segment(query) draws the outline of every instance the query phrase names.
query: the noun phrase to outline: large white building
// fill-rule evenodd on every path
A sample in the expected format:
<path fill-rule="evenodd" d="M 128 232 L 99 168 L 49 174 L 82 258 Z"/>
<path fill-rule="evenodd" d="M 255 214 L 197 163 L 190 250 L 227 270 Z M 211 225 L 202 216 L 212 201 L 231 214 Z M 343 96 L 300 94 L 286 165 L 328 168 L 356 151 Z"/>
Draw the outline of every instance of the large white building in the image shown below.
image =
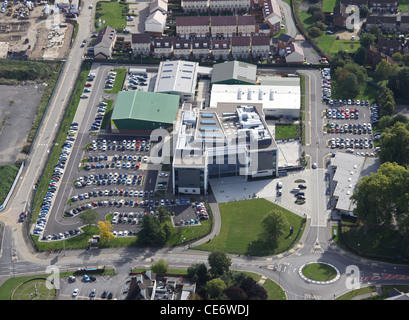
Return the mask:
<path fill-rule="evenodd" d="M 219 103 L 231 103 L 247 105 L 254 105 L 261 106 L 265 117 L 282 118 L 284 117 L 294 119 L 298 119 L 300 112 L 300 106 L 301 100 L 299 78 L 292 79 L 292 81 L 287 83 L 280 83 L 278 79 L 274 84 L 256 85 L 225 85 L 215 84 L 212 86 L 210 102 L 210 108 L 217 108 Z M 280 80 L 285 79 L 280 77 Z"/>
<path fill-rule="evenodd" d="M 198 63 L 189 61 L 178 60 L 176 61 L 162 61 L 159 66 L 157 77 L 154 89 L 154 92 L 170 93 L 179 95 L 182 101 L 193 101 L 195 96 L 195 91 L 197 82 L 198 70 Z"/>
<path fill-rule="evenodd" d="M 265 121 L 261 107 L 243 104 L 239 105 L 232 103 L 224 103 L 218 105 L 216 109 L 207 108 L 203 110 L 196 108 L 184 108 L 181 115 L 181 119 L 177 136 L 172 166 L 172 178 L 173 190 L 175 194 L 189 194 L 204 195 L 208 193 L 208 179 L 234 176 L 253 177 L 276 177 L 278 173 L 278 149 L 274 139 Z"/>

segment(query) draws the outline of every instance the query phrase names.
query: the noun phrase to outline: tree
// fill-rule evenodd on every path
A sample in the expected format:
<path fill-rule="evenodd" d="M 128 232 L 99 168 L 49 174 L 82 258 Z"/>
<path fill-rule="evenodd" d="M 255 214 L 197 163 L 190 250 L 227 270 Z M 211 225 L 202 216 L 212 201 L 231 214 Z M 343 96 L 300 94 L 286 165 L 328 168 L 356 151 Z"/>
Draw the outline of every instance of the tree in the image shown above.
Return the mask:
<path fill-rule="evenodd" d="M 215 251 L 208 255 L 208 260 L 210 267 L 210 272 L 215 276 L 219 276 L 226 272 L 228 272 L 231 265 L 231 259 L 228 257 L 223 253 L 219 251 Z"/>
<path fill-rule="evenodd" d="M 211 280 L 206 283 L 206 291 L 210 299 L 221 299 L 223 293 L 225 289 L 226 291 L 226 285 L 223 280 L 220 279 L 220 278 L 216 278 Z"/>
<path fill-rule="evenodd" d="M 268 296 L 267 291 L 261 286 L 251 277 L 248 276 L 243 279 L 241 283 L 240 287 L 247 295 L 249 300 L 267 300 Z"/>
<path fill-rule="evenodd" d="M 200 287 L 206 283 L 209 279 L 209 274 L 206 265 L 203 263 L 198 263 L 190 266 L 187 270 L 188 277 L 192 279 L 196 284 L 199 288 Z"/>
<path fill-rule="evenodd" d="M 401 61 L 402 61 L 403 57 L 403 55 L 401 53 L 397 52 L 395 53 L 391 56 L 393 60 L 398 62 Z"/>
<path fill-rule="evenodd" d="M 364 4 L 364 5 L 359 6 L 359 10 L 360 18 L 366 18 L 370 13 L 370 11 L 367 5 Z"/>
<path fill-rule="evenodd" d="M 86 225 L 90 226 L 96 223 L 96 222 L 98 218 L 98 214 L 95 210 L 91 210 L 90 209 L 83 211 L 80 216 L 81 221 Z"/>
<path fill-rule="evenodd" d="M 400 122 L 396 122 L 391 128 L 386 129 L 386 131 L 382 134 L 380 142 L 381 142 L 381 151 L 379 154 L 379 156 L 381 163 L 390 162 L 395 162 L 400 165 L 405 166 L 409 165 L 409 125 Z"/>
<path fill-rule="evenodd" d="M 99 234 L 102 241 L 106 241 L 107 242 L 111 240 L 115 237 L 113 233 L 111 231 L 113 227 L 113 226 L 110 222 L 106 221 L 99 221 L 98 224 L 99 230 Z"/>
<path fill-rule="evenodd" d="M 388 63 L 386 59 L 383 59 L 377 64 L 376 69 L 376 74 L 379 80 L 387 80 L 391 73 L 392 67 L 389 62 Z"/>
<path fill-rule="evenodd" d="M 354 212 L 367 228 L 391 227 L 396 229 L 403 235 L 407 237 L 407 233 L 409 225 L 409 195 L 407 191 L 407 187 L 409 182 L 409 169 L 395 163 L 387 162 L 381 165 L 377 172 L 362 178 L 351 198 L 356 205 Z"/>
<path fill-rule="evenodd" d="M 380 92 L 377 97 L 377 102 L 379 106 L 380 117 L 393 115 L 393 114 L 395 107 L 395 102 L 394 98 L 393 93 L 390 89 L 386 88 Z"/>
<path fill-rule="evenodd" d="M 152 264 L 151 268 L 153 272 L 159 275 L 162 275 L 167 273 L 169 265 L 162 259 L 159 260 L 159 261 L 153 264 Z"/>
<path fill-rule="evenodd" d="M 237 286 L 233 285 L 229 287 L 224 291 L 224 295 L 230 300 L 247 300 L 248 298 L 248 296 L 244 290 Z"/>
<path fill-rule="evenodd" d="M 138 234 L 138 238 L 141 244 L 157 246 L 165 244 L 166 238 L 164 232 L 160 225 L 159 220 L 155 218 L 150 215 L 144 215 L 142 220 L 141 229 Z"/>
<path fill-rule="evenodd" d="M 338 93 L 342 96 L 346 96 L 355 97 L 359 94 L 360 90 L 360 88 L 359 83 L 355 74 L 351 73 L 348 72 L 337 81 L 337 85 Z"/>
<path fill-rule="evenodd" d="M 274 210 L 263 219 L 262 223 L 264 227 L 264 236 L 266 240 L 271 242 L 276 243 L 279 237 L 283 235 L 289 227 L 288 221 L 281 210 Z"/>
<path fill-rule="evenodd" d="M 373 34 L 369 33 L 363 33 L 360 37 L 360 44 L 365 47 L 369 47 L 369 46 L 374 44 L 375 42 L 375 36 Z"/>
<path fill-rule="evenodd" d="M 360 46 L 354 56 L 354 62 L 360 65 L 364 65 L 366 61 L 367 53 L 365 47 L 361 46 L 361 48 Z"/>
<path fill-rule="evenodd" d="M 388 87 L 394 92 L 395 96 L 405 100 L 409 101 L 409 67 L 403 66 L 396 74 L 392 74 L 389 78 Z"/>
<path fill-rule="evenodd" d="M 314 38 L 318 37 L 322 35 L 322 31 L 319 28 L 315 27 L 311 27 L 308 32 L 308 35 L 313 38 Z"/>
<path fill-rule="evenodd" d="M 402 57 L 402 61 L 404 65 L 409 67 L 409 54 L 407 54 Z"/>

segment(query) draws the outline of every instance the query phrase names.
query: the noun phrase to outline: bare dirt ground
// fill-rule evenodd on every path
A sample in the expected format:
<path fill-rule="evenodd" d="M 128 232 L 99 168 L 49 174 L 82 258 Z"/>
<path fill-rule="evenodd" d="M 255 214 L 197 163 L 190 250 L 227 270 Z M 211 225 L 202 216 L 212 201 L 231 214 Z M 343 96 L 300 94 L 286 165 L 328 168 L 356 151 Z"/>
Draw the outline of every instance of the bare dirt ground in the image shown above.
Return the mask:
<path fill-rule="evenodd" d="M 64 58 L 68 51 L 71 41 L 73 25 L 69 23 L 65 23 L 64 18 L 61 14 L 54 14 L 46 19 L 42 18 L 42 13 L 45 6 L 39 6 L 30 11 L 30 19 L 20 19 L 4 14 L 0 14 L 0 42 L 9 42 L 9 51 L 15 52 L 26 51 L 29 47 L 32 51 L 30 59 L 53 59 Z M 67 27 L 58 27 L 61 23 L 65 24 Z M 13 11 L 17 6 L 12 7 Z"/>

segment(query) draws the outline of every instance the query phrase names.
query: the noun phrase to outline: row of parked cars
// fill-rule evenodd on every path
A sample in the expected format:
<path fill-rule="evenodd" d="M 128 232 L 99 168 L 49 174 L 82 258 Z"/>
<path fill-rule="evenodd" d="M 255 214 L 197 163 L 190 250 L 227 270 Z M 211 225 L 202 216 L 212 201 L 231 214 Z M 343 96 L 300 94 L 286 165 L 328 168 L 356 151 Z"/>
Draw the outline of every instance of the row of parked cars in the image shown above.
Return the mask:
<path fill-rule="evenodd" d="M 68 136 L 65 142 L 64 142 L 62 150 L 60 154 L 58 163 L 55 165 L 53 173 L 48 186 L 47 192 L 44 197 L 41 206 L 39 215 L 33 229 L 33 235 L 42 235 L 46 225 L 48 217 L 48 214 L 51 208 L 52 204 L 52 200 L 57 190 L 59 181 L 64 172 L 65 165 L 69 155 L 75 139 L 73 136 L 77 132 L 78 128 L 78 123 L 72 123 L 68 131 Z"/>
<path fill-rule="evenodd" d="M 330 123 L 329 125 L 331 134 L 332 133 L 338 133 L 345 134 L 343 133 L 358 134 L 358 135 L 365 134 L 372 134 L 372 125 L 369 123 L 346 123 L 342 124 L 338 123 Z"/>
<path fill-rule="evenodd" d="M 322 78 L 322 100 L 325 101 L 330 101 L 331 99 L 332 92 L 331 89 L 331 73 L 330 68 L 323 68 L 321 72 Z"/>
<path fill-rule="evenodd" d="M 354 151 L 353 149 L 371 149 L 374 147 L 373 143 L 373 139 L 365 137 L 366 138 L 346 138 L 342 137 L 340 138 L 336 137 L 338 138 L 331 138 L 330 142 L 331 146 L 332 149 L 337 148 L 343 149 L 344 148 L 348 149 L 348 148 L 352 149 L 352 152 Z"/>
<path fill-rule="evenodd" d="M 359 110 L 356 108 L 350 108 L 352 109 L 344 108 L 338 108 L 340 109 L 334 108 L 332 109 L 328 108 L 326 114 L 327 118 L 332 119 L 344 120 L 345 119 L 359 119 Z"/>
<path fill-rule="evenodd" d="M 91 124 L 90 131 L 99 131 L 101 127 L 105 114 L 106 110 L 108 104 L 105 102 L 103 101 L 99 103 L 96 115 L 95 116 L 93 123 Z"/>
<path fill-rule="evenodd" d="M 79 177 L 75 183 L 75 188 L 82 188 L 86 186 L 97 185 L 129 185 L 127 186 L 134 185 L 142 185 L 144 176 L 141 174 L 136 174 L 120 173 L 116 172 L 114 173 L 110 172 L 109 174 L 105 173 L 105 174 L 99 173 L 101 174 L 89 175 L 84 175 L 83 177 Z"/>
<path fill-rule="evenodd" d="M 102 139 L 104 140 L 93 140 L 88 148 L 88 151 L 104 151 L 104 152 L 113 150 L 122 151 L 144 151 L 148 152 L 150 149 L 149 141 L 145 140 L 136 139 L 130 140 L 125 139 L 121 141 L 113 140 L 114 141 Z"/>
<path fill-rule="evenodd" d="M 105 85 L 105 89 L 113 89 L 114 81 L 115 83 L 116 75 L 117 73 L 114 71 L 109 71 L 106 80 Z"/>

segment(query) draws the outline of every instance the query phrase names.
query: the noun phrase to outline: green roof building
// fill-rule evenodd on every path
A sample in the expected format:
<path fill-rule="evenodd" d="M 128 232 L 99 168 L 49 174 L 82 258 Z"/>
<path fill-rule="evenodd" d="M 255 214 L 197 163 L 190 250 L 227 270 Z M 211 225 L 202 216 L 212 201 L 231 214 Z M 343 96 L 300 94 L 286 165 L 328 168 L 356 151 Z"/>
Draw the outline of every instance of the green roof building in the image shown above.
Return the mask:
<path fill-rule="evenodd" d="M 162 127 L 166 129 L 172 127 L 177 116 L 179 105 L 179 96 L 170 94 L 138 91 L 121 91 L 118 94 L 111 117 L 111 130 L 115 133 L 150 133 L 151 131 Z"/>

